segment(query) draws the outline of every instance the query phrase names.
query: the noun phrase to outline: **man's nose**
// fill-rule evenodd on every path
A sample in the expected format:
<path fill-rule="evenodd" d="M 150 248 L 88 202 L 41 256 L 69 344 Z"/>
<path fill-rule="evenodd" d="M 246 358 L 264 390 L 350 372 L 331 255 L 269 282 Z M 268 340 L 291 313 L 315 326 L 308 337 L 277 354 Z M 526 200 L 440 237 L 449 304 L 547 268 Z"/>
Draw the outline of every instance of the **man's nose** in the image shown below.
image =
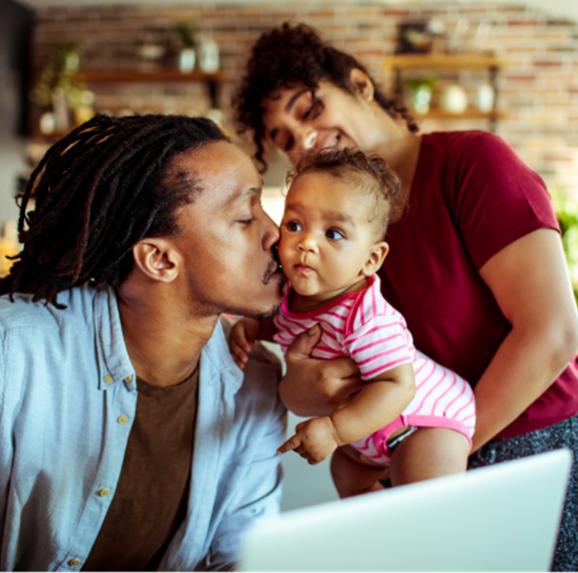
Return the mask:
<path fill-rule="evenodd" d="M 279 228 L 276 224 L 266 212 L 264 212 L 265 224 L 265 229 L 263 235 L 263 245 L 265 250 L 272 249 L 273 245 L 277 244 L 280 238 L 280 232 Z"/>

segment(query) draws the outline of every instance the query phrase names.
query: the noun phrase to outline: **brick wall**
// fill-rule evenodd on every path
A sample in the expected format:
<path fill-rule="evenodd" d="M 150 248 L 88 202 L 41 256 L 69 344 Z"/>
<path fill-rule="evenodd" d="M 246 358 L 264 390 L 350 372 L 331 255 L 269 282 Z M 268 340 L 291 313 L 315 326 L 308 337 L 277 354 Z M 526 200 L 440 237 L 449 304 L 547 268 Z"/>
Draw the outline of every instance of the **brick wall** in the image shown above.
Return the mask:
<path fill-rule="evenodd" d="M 467 19 L 469 27 L 459 47 L 472 46 L 475 42 L 474 32 L 481 21 L 492 23 L 491 36 L 484 47 L 493 49 L 509 63 L 498 78 L 500 108 L 508 117 L 499 121 L 496 131 L 514 147 L 525 161 L 544 178 L 551 190 L 560 192 L 573 201 L 578 199 L 578 23 L 551 18 L 548 14 L 520 4 L 507 3 L 469 4 L 418 1 L 392 5 L 368 1 L 360 4 L 314 1 L 309 2 L 223 5 L 204 4 L 187 7 L 164 5 L 48 8 L 37 11 L 33 45 L 33 67 L 40 68 L 55 41 L 77 41 L 83 45 L 83 66 L 87 68 L 134 68 L 144 65 L 139 50 L 147 37 L 169 44 L 177 22 L 194 19 L 199 31 L 214 38 L 220 47 L 222 69 L 230 80 L 222 87 L 221 100 L 227 125 L 229 97 L 249 49 L 262 30 L 286 21 L 305 22 L 318 28 L 326 39 L 357 56 L 385 88 L 390 88 L 392 79 L 382 70 L 382 57 L 394 52 L 398 23 L 404 20 L 436 17 L 452 32 L 459 20 Z M 153 111 L 199 114 L 206 111 L 209 103 L 202 84 L 131 84 L 95 86 L 96 108 L 114 113 Z M 429 120 L 422 123 L 423 131 L 443 129 L 489 129 L 486 120 Z M 485 81 L 485 75 L 464 73 L 456 79 L 471 89 L 476 82 Z M 175 61 L 168 55 L 158 65 L 174 67 Z"/>

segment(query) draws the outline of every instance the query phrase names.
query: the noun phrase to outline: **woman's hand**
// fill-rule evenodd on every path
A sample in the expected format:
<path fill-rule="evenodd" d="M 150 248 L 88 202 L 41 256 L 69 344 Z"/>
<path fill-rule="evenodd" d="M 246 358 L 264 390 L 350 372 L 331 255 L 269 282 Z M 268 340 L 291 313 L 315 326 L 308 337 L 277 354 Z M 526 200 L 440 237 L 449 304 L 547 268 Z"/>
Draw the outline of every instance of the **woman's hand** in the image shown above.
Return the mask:
<path fill-rule="evenodd" d="M 332 360 L 311 359 L 311 352 L 321 336 L 321 328 L 317 325 L 308 331 L 298 336 L 289 347 L 286 354 L 287 372 L 280 382 L 279 393 L 284 404 L 291 412 L 302 417 L 327 416 L 343 407 L 363 386 L 358 369 L 354 361 L 349 358 L 340 358 Z"/>

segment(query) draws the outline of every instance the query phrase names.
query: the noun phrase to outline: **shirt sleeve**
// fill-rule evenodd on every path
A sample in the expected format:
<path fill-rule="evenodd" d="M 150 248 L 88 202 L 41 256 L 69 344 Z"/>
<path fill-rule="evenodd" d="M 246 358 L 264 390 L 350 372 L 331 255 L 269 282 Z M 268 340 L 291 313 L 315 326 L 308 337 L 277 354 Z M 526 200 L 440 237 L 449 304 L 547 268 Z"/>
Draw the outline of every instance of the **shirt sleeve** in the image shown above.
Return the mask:
<path fill-rule="evenodd" d="M 559 229 L 545 184 L 540 177 L 523 162 L 512 148 L 498 136 L 485 132 L 472 132 L 466 141 L 456 139 L 455 144 L 460 149 L 451 149 L 445 174 L 444 192 L 457 227 L 475 265 L 479 270 L 489 258 L 514 241 L 540 228 Z"/>
<path fill-rule="evenodd" d="M 344 347 L 349 356 L 356 362 L 363 380 L 369 380 L 394 367 L 401 364 L 412 362 L 412 345 L 409 339 L 409 334 L 400 315 L 396 314 L 377 314 L 357 327 L 344 341 Z"/>

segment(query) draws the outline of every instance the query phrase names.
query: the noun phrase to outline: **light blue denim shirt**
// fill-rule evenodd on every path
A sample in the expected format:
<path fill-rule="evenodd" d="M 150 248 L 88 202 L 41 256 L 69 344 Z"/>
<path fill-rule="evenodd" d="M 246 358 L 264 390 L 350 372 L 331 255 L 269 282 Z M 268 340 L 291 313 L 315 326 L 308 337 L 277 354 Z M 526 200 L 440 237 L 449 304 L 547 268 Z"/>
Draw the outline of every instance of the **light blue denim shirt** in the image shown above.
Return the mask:
<path fill-rule="evenodd" d="M 125 346 L 114 290 L 80 287 L 60 294 L 58 300 L 69 307 L 63 310 L 30 301 L 29 295 L 17 295 L 14 303 L 0 296 L 0 570 L 80 571 L 96 539 L 115 492 L 137 404 L 135 373 Z M 160 565 L 159 570 L 226 569 L 235 565 L 241 532 L 254 517 L 279 512 L 281 488 L 281 471 L 275 449 L 284 441 L 285 411 L 276 394 L 280 370 L 277 360 L 262 349 L 254 353 L 254 359 L 243 374 L 230 357 L 222 327 L 220 323 L 203 350 L 200 363 L 199 400 L 189 502 L 186 520 L 176 533 Z"/>

